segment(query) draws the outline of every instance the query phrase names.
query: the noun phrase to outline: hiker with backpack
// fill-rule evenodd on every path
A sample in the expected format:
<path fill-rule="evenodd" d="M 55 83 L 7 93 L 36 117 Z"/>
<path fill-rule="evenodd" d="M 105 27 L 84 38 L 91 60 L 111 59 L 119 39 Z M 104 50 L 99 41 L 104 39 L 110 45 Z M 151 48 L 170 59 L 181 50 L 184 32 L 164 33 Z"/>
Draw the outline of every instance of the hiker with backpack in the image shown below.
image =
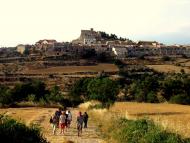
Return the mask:
<path fill-rule="evenodd" d="M 58 120 L 59 121 L 56 114 L 53 114 L 51 117 L 49 122 L 51 123 L 53 130 L 53 135 L 57 134 L 56 133 L 56 128 L 58 127 L 57 124 Z"/>
<path fill-rule="evenodd" d="M 59 120 L 61 113 L 62 109 L 60 107 L 59 109 L 55 111 L 55 113 L 51 116 L 49 121 L 52 126 L 53 130 L 53 134 L 55 135 L 56 133 L 56 128 L 59 128 Z"/>

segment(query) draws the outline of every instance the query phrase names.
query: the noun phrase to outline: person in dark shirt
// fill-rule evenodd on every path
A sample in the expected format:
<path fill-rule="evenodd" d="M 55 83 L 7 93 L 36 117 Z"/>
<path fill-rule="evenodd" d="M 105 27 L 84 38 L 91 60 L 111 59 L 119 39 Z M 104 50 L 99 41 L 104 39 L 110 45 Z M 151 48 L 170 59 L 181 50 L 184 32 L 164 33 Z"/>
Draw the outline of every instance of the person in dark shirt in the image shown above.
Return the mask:
<path fill-rule="evenodd" d="M 55 113 L 56 118 L 58 119 L 57 121 L 57 125 L 59 128 L 59 120 L 60 116 L 62 113 L 62 109 L 60 107 Z"/>
<path fill-rule="evenodd" d="M 84 128 L 87 128 L 88 119 L 88 115 L 86 111 L 83 116 L 84 124 Z"/>
<path fill-rule="evenodd" d="M 83 121 L 83 116 L 81 112 L 80 111 L 77 117 L 77 124 L 78 136 L 81 136 L 82 134 L 82 130 L 84 119 Z"/>
<path fill-rule="evenodd" d="M 56 116 L 59 117 L 60 117 L 60 116 L 62 113 L 62 109 L 60 107 L 55 113 Z"/>

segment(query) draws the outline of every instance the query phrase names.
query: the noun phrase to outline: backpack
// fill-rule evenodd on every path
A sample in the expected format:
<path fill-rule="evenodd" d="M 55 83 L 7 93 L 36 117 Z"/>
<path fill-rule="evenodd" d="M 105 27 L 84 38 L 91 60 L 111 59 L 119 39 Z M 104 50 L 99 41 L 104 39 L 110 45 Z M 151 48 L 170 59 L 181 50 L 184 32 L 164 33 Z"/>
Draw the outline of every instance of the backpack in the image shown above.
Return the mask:
<path fill-rule="evenodd" d="M 59 117 L 57 116 L 53 116 L 52 121 L 52 123 L 58 123 L 59 121 Z"/>
<path fill-rule="evenodd" d="M 52 116 L 49 121 L 50 123 L 54 123 L 53 122 Z"/>

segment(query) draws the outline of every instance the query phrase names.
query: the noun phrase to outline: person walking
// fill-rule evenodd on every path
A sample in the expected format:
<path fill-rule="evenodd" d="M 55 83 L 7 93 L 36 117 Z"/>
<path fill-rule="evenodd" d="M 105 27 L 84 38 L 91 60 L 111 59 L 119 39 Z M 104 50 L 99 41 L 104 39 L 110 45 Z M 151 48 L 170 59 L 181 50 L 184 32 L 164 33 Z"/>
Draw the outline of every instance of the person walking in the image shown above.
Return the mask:
<path fill-rule="evenodd" d="M 72 115 L 70 111 L 71 110 L 68 110 L 68 114 L 67 121 L 68 128 L 70 128 L 71 123 L 72 119 Z"/>
<path fill-rule="evenodd" d="M 87 128 L 88 119 L 89 117 L 86 111 L 83 116 L 84 124 L 84 128 Z"/>
<path fill-rule="evenodd" d="M 57 134 L 56 133 L 56 131 L 58 119 L 56 115 L 57 114 L 53 114 L 50 119 L 50 122 L 52 126 L 53 130 L 53 135 Z"/>
<path fill-rule="evenodd" d="M 67 130 L 68 127 L 68 112 L 67 108 L 65 114 L 66 117 L 65 122 L 65 126 Z"/>
<path fill-rule="evenodd" d="M 81 112 L 80 111 L 77 117 L 77 126 L 78 136 L 81 136 L 82 134 L 83 120 L 83 116 Z"/>
<path fill-rule="evenodd" d="M 55 115 L 58 117 L 60 117 L 61 113 L 62 113 L 62 109 L 61 108 L 57 108 L 59 109 L 55 111 Z"/>
<path fill-rule="evenodd" d="M 60 116 L 59 120 L 60 130 L 60 134 L 64 134 L 64 131 L 66 124 L 65 125 L 66 118 L 64 110 Z"/>
<path fill-rule="evenodd" d="M 59 129 L 59 119 L 62 113 L 62 109 L 61 108 L 57 108 L 59 109 L 55 111 L 55 115 L 57 119 L 57 126 Z"/>

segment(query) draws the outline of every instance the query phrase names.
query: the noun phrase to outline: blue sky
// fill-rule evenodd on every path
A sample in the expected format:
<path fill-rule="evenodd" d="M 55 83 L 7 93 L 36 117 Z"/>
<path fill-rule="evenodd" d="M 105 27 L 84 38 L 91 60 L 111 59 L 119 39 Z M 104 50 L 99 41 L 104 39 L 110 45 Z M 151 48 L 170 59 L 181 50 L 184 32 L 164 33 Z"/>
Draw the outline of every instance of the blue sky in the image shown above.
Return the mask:
<path fill-rule="evenodd" d="M 155 40 L 167 44 L 190 44 L 190 0 L 0 0 L 0 46 L 14 46 L 21 43 L 24 44 L 32 44 L 41 39 L 49 38 L 50 39 L 55 39 L 58 41 L 70 41 L 78 37 L 81 29 L 89 29 L 93 27 L 96 30 L 101 31 L 105 31 L 109 33 L 113 33 L 136 41 L 141 40 Z"/>

